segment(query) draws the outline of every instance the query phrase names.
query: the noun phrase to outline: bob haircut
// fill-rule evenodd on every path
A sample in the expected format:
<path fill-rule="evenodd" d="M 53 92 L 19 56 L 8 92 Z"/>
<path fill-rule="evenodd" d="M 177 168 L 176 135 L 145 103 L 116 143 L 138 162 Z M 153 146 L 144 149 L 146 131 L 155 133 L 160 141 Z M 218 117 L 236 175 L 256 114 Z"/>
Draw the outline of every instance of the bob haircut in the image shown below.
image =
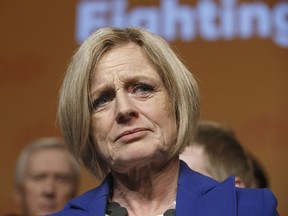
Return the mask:
<path fill-rule="evenodd" d="M 171 98 L 176 117 L 178 133 L 176 144 L 171 150 L 170 157 L 174 157 L 182 152 L 186 146 L 190 143 L 193 138 L 199 116 L 199 96 L 197 84 L 193 76 L 176 55 L 164 39 L 143 29 L 134 27 L 124 28 L 105 27 L 97 30 L 90 35 L 82 44 L 74 55 L 65 75 L 59 96 L 58 118 L 60 127 L 64 138 L 72 153 L 94 176 L 100 180 L 104 178 L 109 171 L 107 164 L 99 156 L 96 151 L 91 131 L 91 123 L 92 103 L 89 92 L 92 74 L 101 57 L 108 51 L 119 45 L 131 42 L 140 46 L 141 50 L 148 60 L 158 73 Z"/>
<path fill-rule="evenodd" d="M 75 187 L 75 193 L 79 182 L 80 173 L 80 169 L 79 165 L 75 159 L 70 153 L 68 150 L 66 145 L 64 144 L 62 139 L 55 137 L 47 137 L 36 140 L 32 143 L 23 150 L 20 155 L 17 162 L 16 166 L 14 179 L 16 187 L 20 187 L 22 185 L 23 177 L 27 163 L 28 160 L 30 156 L 36 152 L 45 150 L 50 149 L 56 149 L 60 151 L 64 151 L 68 153 L 73 172 L 73 179 Z"/>

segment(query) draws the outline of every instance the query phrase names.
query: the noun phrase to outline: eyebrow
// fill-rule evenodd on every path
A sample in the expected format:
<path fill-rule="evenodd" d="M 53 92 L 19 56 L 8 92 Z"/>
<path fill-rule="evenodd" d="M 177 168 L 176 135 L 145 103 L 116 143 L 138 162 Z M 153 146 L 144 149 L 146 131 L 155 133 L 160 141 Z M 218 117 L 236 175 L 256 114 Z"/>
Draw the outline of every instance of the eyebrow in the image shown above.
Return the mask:
<path fill-rule="evenodd" d="M 159 76 L 159 80 L 154 77 L 155 76 L 147 75 L 138 74 L 129 76 L 131 75 L 126 76 L 123 80 L 120 80 L 124 83 L 124 87 L 126 87 L 128 83 L 128 87 L 131 83 L 133 83 L 140 80 L 147 81 L 151 81 L 154 83 L 162 82 Z M 113 89 L 114 84 L 111 85 L 112 81 L 111 84 L 109 81 L 109 84 L 105 83 L 101 83 L 91 91 L 90 92 L 90 97 L 93 98 L 98 95 L 104 93 L 102 92 L 107 92 Z"/>

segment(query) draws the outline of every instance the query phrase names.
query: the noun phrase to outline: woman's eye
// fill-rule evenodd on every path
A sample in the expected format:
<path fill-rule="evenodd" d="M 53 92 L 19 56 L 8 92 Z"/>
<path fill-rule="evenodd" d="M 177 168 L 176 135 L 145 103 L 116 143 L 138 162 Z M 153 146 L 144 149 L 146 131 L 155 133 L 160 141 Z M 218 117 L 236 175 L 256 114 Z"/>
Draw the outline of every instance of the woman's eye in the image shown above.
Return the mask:
<path fill-rule="evenodd" d="M 149 94 L 153 92 L 154 90 L 154 89 L 151 85 L 147 84 L 137 84 L 133 86 L 133 91 L 134 95 L 136 92 L 136 94 L 138 93 L 144 96 Z"/>
<path fill-rule="evenodd" d="M 107 93 L 108 94 L 104 94 L 97 99 L 93 101 L 92 105 L 93 109 L 93 110 L 97 110 L 99 108 L 104 106 L 113 100 L 114 97 L 113 94 Z"/>

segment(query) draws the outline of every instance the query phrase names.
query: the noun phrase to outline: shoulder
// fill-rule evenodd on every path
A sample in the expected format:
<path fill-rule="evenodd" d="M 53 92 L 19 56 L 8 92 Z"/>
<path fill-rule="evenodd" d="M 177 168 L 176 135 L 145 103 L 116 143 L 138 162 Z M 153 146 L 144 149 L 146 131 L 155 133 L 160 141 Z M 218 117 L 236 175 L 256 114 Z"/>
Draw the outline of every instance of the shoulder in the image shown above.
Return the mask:
<path fill-rule="evenodd" d="M 95 214 L 101 215 L 105 215 L 105 210 L 107 199 L 111 185 L 112 177 L 111 175 L 108 175 L 106 179 L 103 181 L 101 185 L 73 199 L 66 204 L 63 210 L 60 211 L 50 215 L 48 216 L 82 216 L 86 215 L 90 212 L 95 212 Z"/>
<path fill-rule="evenodd" d="M 96 200 L 99 195 L 99 188 L 97 187 L 71 200 L 66 204 L 62 210 L 55 213 L 48 215 L 51 216 L 82 216 L 87 215 L 87 211 L 89 208 L 89 207 L 91 200 Z"/>
<path fill-rule="evenodd" d="M 243 216 L 278 216 L 276 209 L 277 205 L 277 201 L 272 192 L 268 189 L 261 189 L 235 188 L 235 181 L 234 177 L 230 177 L 221 183 L 195 172 L 187 167 L 183 162 L 181 165 L 180 173 L 178 181 L 177 202 L 176 202 L 179 208 L 178 212 L 185 213 L 189 212 L 195 215 L 209 215 L 230 216 L 234 215 Z"/>
<path fill-rule="evenodd" d="M 277 208 L 277 202 L 276 198 L 272 192 L 268 189 L 253 189 L 247 188 L 243 189 L 239 188 L 236 188 L 236 196 L 238 205 L 238 209 L 239 215 L 261 215 L 274 216 L 278 215 L 276 208 Z"/>

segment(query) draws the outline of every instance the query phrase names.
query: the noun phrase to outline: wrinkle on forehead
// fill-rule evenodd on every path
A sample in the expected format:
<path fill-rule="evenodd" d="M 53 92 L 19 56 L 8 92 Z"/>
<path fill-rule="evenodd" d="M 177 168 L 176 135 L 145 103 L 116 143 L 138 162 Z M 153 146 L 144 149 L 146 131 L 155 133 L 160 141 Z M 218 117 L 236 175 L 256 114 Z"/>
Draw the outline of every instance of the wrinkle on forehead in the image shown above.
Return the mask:
<path fill-rule="evenodd" d="M 94 91 L 96 86 L 97 90 L 99 86 L 104 83 L 107 83 L 107 81 L 112 82 L 115 84 L 116 80 L 123 82 L 122 74 L 126 74 L 124 75 L 127 76 L 127 72 L 133 76 L 134 76 L 135 72 L 139 72 L 139 74 L 145 71 L 149 67 L 153 67 L 146 57 L 143 53 L 140 46 L 131 42 L 131 43 L 124 44 L 114 47 L 102 56 L 99 61 L 95 68 L 91 78 L 91 82 L 90 91 Z M 101 73 L 101 76 L 98 75 Z"/>
<path fill-rule="evenodd" d="M 140 46 L 131 42 L 131 43 L 119 45 L 119 46 L 114 47 L 103 55 L 100 59 L 94 70 L 94 75 L 99 71 L 112 71 L 116 68 L 122 70 L 135 69 L 139 68 L 139 69 L 143 67 L 143 60 L 145 60 L 145 63 L 149 64 L 149 62 L 146 57 L 143 53 Z M 129 62 L 126 60 L 129 59 Z"/>

